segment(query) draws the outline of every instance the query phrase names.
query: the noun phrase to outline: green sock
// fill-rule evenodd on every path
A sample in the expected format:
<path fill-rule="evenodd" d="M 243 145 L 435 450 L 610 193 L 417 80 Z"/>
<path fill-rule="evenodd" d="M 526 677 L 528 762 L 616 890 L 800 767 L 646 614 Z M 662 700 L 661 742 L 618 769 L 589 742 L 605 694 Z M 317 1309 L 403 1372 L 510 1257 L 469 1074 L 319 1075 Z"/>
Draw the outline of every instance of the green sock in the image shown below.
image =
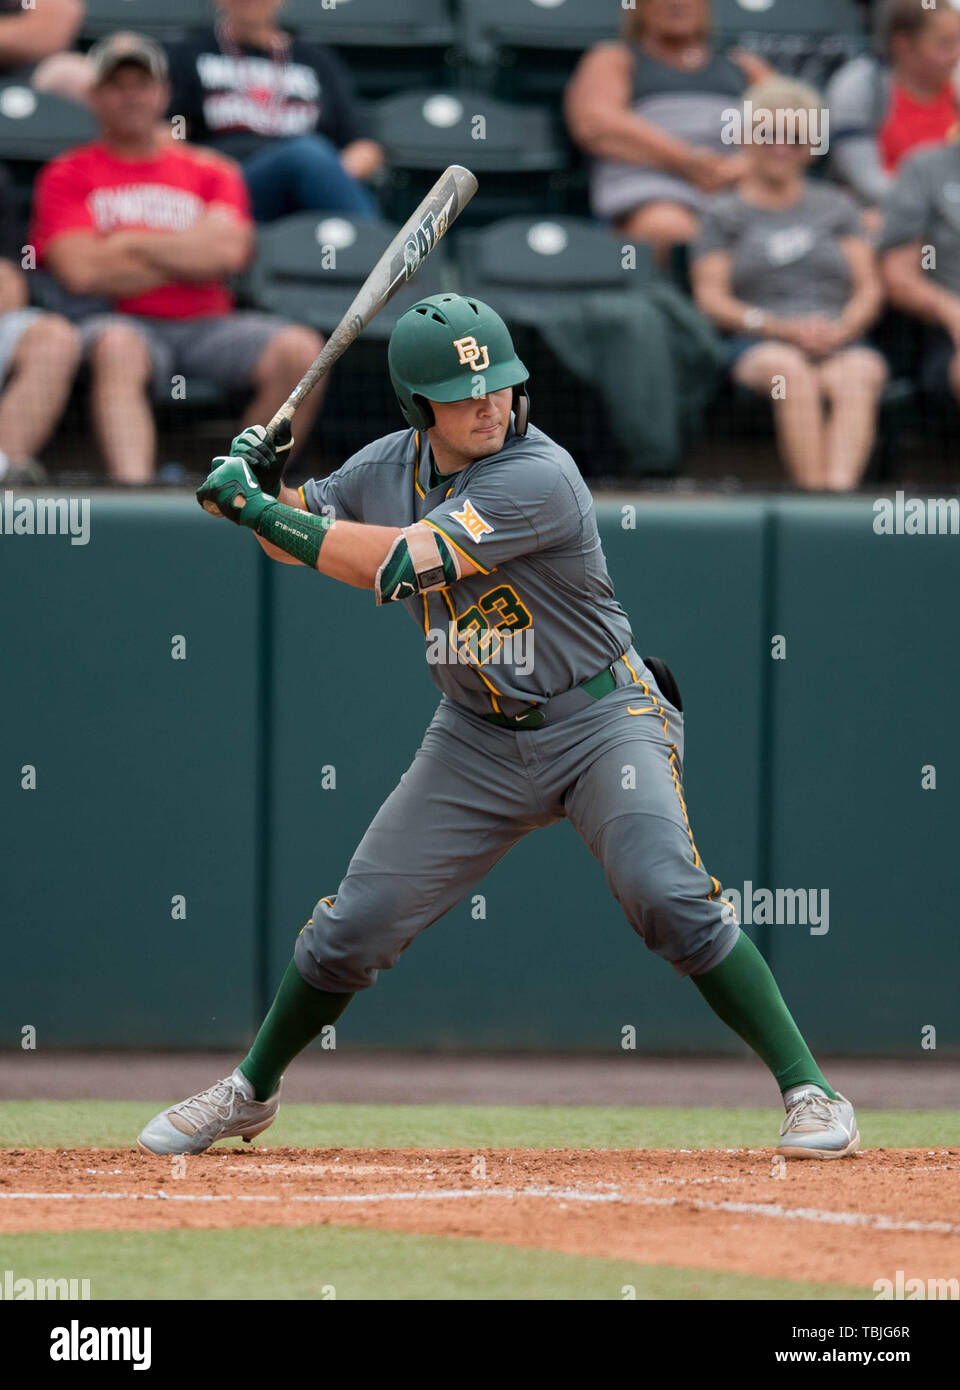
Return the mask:
<path fill-rule="evenodd" d="M 745 1041 L 772 1071 L 782 1092 L 802 1083 L 817 1084 L 833 1100 L 837 1093 L 830 1087 L 816 1063 L 786 1006 L 772 973 L 758 949 L 746 934 L 741 933 L 737 944 L 720 965 L 702 975 L 691 978 L 717 1016 Z"/>
<path fill-rule="evenodd" d="M 275 1093 L 285 1068 L 327 1025 L 335 1022 L 353 997 L 353 993 L 332 993 L 319 990 L 304 981 L 292 959 L 286 970 L 274 1000 L 247 1056 L 238 1066 L 254 1087 L 256 1101 L 265 1101 Z"/>

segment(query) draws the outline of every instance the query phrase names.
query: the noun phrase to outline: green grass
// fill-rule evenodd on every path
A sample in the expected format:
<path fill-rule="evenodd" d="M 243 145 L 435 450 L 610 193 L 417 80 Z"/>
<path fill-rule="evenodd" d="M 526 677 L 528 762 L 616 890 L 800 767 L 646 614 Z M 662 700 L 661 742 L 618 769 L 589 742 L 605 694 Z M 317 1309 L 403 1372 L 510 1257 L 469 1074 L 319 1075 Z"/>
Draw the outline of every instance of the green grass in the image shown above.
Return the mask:
<path fill-rule="evenodd" d="M 774 1147 L 780 1118 L 777 1109 L 724 1109 L 661 1107 L 575 1107 L 387 1105 L 320 1105 L 292 1104 L 282 1107 L 277 1123 L 257 1143 L 261 1146 L 331 1147 L 502 1148 L 709 1148 Z M 140 1129 L 164 1102 L 76 1101 L 18 1101 L 0 1103 L 0 1147 L 125 1147 L 133 1144 Z M 960 1114 L 955 1111 L 858 1111 L 864 1147 L 943 1147 L 960 1145 Z"/>
<path fill-rule="evenodd" d="M 338 1300 L 623 1300 L 625 1285 L 635 1289 L 637 1299 L 699 1300 L 870 1299 L 873 1291 L 519 1248 L 467 1238 L 443 1238 L 342 1226 L 212 1230 L 41 1232 L 0 1238 L 0 1266 L 20 1276 L 89 1278 L 93 1299 L 322 1299 L 331 1285 Z M 257 1146 L 465 1148 L 772 1148 L 777 1134 L 777 1110 L 586 1107 L 323 1105 L 290 1104 Z M 0 1147 L 127 1147 L 163 1102 L 74 1101 L 19 1101 L 0 1103 Z M 859 1117 L 867 1147 L 942 1147 L 960 1144 L 960 1116 L 950 1111 L 865 1111 Z"/>
<path fill-rule="evenodd" d="M 207 1231 L 27 1233 L 2 1238 L 3 1263 L 16 1276 L 89 1278 L 92 1299 L 325 1299 L 332 1285 L 337 1300 L 623 1300 L 625 1286 L 634 1288 L 636 1299 L 696 1300 L 869 1299 L 872 1290 L 821 1285 L 517 1248 L 465 1238 L 443 1238 L 348 1227 L 268 1228 Z"/>

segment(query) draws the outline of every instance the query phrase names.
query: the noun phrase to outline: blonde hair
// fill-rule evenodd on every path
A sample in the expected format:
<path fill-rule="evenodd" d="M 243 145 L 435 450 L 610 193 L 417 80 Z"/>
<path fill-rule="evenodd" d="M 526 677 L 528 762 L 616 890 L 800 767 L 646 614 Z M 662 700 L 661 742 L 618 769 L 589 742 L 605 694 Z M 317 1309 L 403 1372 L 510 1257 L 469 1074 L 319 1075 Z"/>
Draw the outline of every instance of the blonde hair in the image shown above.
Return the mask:
<path fill-rule="evenodd" d="M 792 109 L 821 112 L 824 108 L 823 98 L 815 88 L 796 79 L 780 76 L 775 76 L 752 85 L 743 96 L 744 104 L 750 102 L 754 110 L 762 109 L 772 111 Z"/>

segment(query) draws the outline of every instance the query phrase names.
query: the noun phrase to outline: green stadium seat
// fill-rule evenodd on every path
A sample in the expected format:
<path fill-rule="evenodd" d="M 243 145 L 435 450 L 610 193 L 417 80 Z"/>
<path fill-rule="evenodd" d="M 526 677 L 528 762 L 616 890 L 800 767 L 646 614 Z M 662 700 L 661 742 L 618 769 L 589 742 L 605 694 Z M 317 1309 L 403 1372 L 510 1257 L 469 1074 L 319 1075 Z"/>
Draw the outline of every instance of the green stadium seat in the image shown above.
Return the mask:
<path fill-rule="evenodd" d="M 337 50 L 348 66 L 359 94 L 378 98 L 408 86 L 440 84 L 449 80 L 448 65 L 457 36 L 446 0 L 340 0 L 328 9 L 318 0 L 286 0 L 279 21 L 304 38 L 324 43 Z"/>
<path fill-rule="evenodd" d="M 256 307 L 306 324 L 327 335 L 336 327 L 366 278 L 400 227 L 391 223 L 359 220 L 339 213 L 300 213 L 259 229 L 258 253 L 248 280 L 249 298 Z M 323 445 L 325 465 L 333 466 L 371 439 L 404 427 L 386 368 L 385 342 L 400 314 L 421 298 L 450 288 L 450 269 L 444 242 L 430 254 L 413 280 L 402 288 L 370 323 L 331 374 L 317 435 Z"/>
<path fill-rule="evenodd" d="M 7 83 L 0 87 L 0 159 L 13 165 L 46 162 L 66 150 L 94 139 L 98 132 L 91 113 L 83 106 L 55 95 L 35 92 L 32 88 L 19 83 Z"/>
<path fill-rule="evenodd" d="M 496 296 L 507 295 L 511 316 L 528 324 L 536 324 L 546 298 L 555 299 L 557 293 L 607 289 L 629 291 L 647 283 L 655 270 L 648 246 L 641 244 L 635 245 L 636 268 L 624 267 L 621 242 L 593 221 L 566 216 L 551 218 L 514 217 L 481 229 L 462 232 L 457 240 L 457 253 L 463 284 L 484 299 L 481 287 Z"/>
<path fill-rule="evenodd" d="M 758 33 L 795 35 L 864 34 L 864 24 L 860 7 L 852 0 L 713 0 L 712 13 L 714 28 L 722 32 L 735 33 L 747 30 Z"/>
<path fill-rule="evenodd" d="M 494 305 L 512 329 L 519 354 L 530 372 L 534 422 L 569 449 L 586 475 L 602 478 L 616 472 L 620 462 L 600 395 L 572 373 L 553 354 L 537 331 L 545 310 L 561 295 L 598 291 L 629 293 L 647 285 L 655 272 L 648 246 L 636 245 L 636 269 L 623 267 L 621 242 L 588 218 L 561 217 L 510 218 L 480 230 L 463 231 L 456 240 L 462 290 Z"/>
<path fill-rule="evenodd" d="M 399 5 L 396 0 L 340 0 L 326 8 L 320 0 L 286 0 L 279 20 L 303 35 L 329 44 L 344 43 L 354 46 L 425 45 L 450 45 L 454 40 L 454 27 L 446 0 L 405 0 Z"/>
<path fill-rule="evenodd" d="M 719 41 L 726 44 L 736 43 L 762 56 L 782 73 L 793 75 L 821 89 L 838 66 L 865 51 L 869 43 L 862 12 L 854 0 L 713 0 L 712 10 L 714 30 Z"/>
<path fill-rule="evenodd" d="M 147 34 L 163 40 L 180 37 L 188 30 L 210 24 L 213 10 L 201 0 L 86 0 L 86 11 L 82 32 L 88 39 L 95 39 L 119 30 L 130 30 Z"/>
<path fill-rule="evenodd" d="M 480 177 L 480 189 L 460 221 L 474 224 L 510 214 L 534 214 L 540 211 L 563 211 L 564 190 L 569 181 L 567 155 L 554 130 L 549 112 L 539 107 L 511 105 L 479 92 L 424 89 L 385 99 L 369 108 L 373 134 L 385 147 L 389 169 L 384 194 L 390 215 L 403 222 L 445 167 L 452 163 L 464 164 Z"/>
<path fill-rule="evenodd" d="M 359 220 L 338 212 L 297 214 L 259 229 L 258 252 L 248 280 L 249 296 L 255 307 L 307 324 L 326 334 L 335 328 L 368 275 L 399 229 L 391 223 Z M 442 243 L 425 261 L 413 281 L 401 288 L 379 315 L 364 330 L 364 339 L 382 340 L 388 337 L 398 316 L 421 297 L 448 288 L 447 264 Z"/>
<path fill-rule="evenodd" d="M 582 52 L 597 42 L 617 37 L 625 14 L 619 0 L 519 0 L 462 0 L 460 7 L 461 43 L 468 57 L 484 75 L 484 83 L 497 94 L 519 100 L 558 98 Z"/>

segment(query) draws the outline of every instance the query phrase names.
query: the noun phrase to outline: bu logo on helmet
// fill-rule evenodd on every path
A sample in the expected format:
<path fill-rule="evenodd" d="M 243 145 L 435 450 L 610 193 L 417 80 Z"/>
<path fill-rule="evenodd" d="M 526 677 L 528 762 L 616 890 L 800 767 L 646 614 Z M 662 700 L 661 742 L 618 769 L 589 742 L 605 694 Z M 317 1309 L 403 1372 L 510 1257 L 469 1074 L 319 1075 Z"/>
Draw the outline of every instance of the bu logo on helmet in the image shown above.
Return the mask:
<path fill-rule="evenodd" d="M 489 365 L 489 356 L 487 346 L 480 346 L 474 336 L 467 336 L 453 341 L 453 345 L 457 350 L 460 365 L 470 366 L 476 371 L 485 370 Z"/>

